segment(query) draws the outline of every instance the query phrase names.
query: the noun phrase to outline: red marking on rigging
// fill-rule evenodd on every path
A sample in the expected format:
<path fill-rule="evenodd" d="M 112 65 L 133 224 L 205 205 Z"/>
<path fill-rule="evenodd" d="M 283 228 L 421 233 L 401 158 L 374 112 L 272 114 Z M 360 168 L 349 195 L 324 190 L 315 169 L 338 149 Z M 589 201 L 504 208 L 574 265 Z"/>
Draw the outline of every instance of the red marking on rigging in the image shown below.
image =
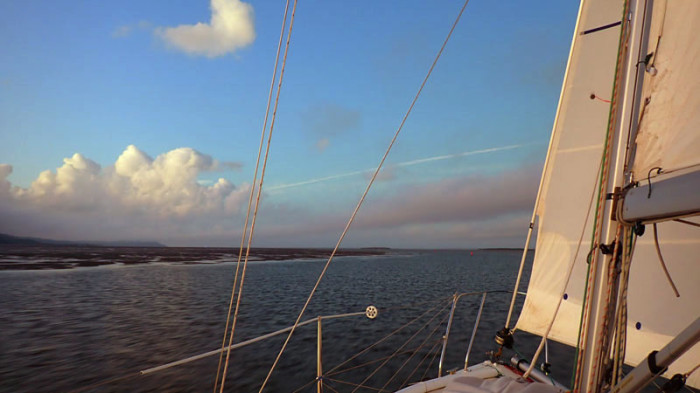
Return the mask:
<path fill-rule="evenodd" d="M 591 93 L 590 98 L 591 100 L 596 99 L 597 99 L 603 102 L 607 103 L 611 103 L 611 100 L 609 100 L 602 98 L 598 96 L 594 93 Z"/>

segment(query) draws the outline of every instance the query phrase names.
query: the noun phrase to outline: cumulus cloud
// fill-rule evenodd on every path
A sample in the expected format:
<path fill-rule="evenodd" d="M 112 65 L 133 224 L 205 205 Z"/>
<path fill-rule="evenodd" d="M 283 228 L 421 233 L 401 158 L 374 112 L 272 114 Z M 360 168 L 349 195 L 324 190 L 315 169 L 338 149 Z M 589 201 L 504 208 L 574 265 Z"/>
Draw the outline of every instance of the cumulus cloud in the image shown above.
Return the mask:
<path fill-rule="evenodd" d="M 198 177 L 226 166 L 210 156 L 189 148 L 178 148 L 153 157 L 133 145 L 127 147 L 112 164 L 104 167 L 81 154 L 65 158 L 61 166 L 53 171 L 43 171 L 28 188 L 13 186 L 8 179 L 13 169 L 11 165 L 0 163 L 0 233 L 71 240 L 158 240 L 170 245 L 204 245 L 237 246 L 250 191 L 249 184 L 235 185 L 225 179 L 204 182 Z M 344 246 L 384 245 L 394 247 L 419 247 L 520 246 L 530 216 L 538 182 L 539 167 L 531 166 L 491 175 L 470 175 L 418 184 L 397 185 L 384 194 L 373 194 L 360 212 Z M 269 246 L 332 246 L 346 223 L 350 210 L 318 210 L 318 200 L 305 205 L 289 204 L 264 195 L 255 244 Z"/>
<path fill-rule="evenodd" d="M 223 177 L 209 184 L 198 183 L 198 176 L 203 172 L 219 170 L 223 167 L 241 166 L 234 163 L 221 163 L 209 156 L 190 148 L 178 148 L 153 158 L 131 144 L 121 154 L 113 165 L 104 167 L 78 153 L 63 160 L 63 165 L 55 170 L 42 172 L 28 188 L 12 186 L 7 179 L 12 170 L 12 166 L 0 163 L 0 232 L 7 232 L 60 238 L 82 236 L 84 240 L 91 240 L 96 236 L 118 236 L 122 238 L 137 236 L 163 237 L 169 234 L 190 231 L 198 226 L 206 226 L 206 219 L 233 217 L 239 213 L 243 204 L 247 202 L 249 187 L 245 185 L 237 187 Z M 184 230 L 183 221 L 190 224 L 189 230 Z"/>
<path fill-rule="evenodd" d="M 239 0 L 211 0 L 210 6 L 211 10 L 211 18 L 209 23 L 199 23 L 192 25 L 180 25 L 176 27 L 163 27 L 155 29 L 155 34 L 165 41 L 170 46 L 191 55 L 201 55 L 212 58 L 234 52 L 251 44 L 255 38 L 252 6 Z"/>
<path fill-rule="evenodd" d="M 7 164 L 0 164 L 0 197 L 9 194 L 11 187 L 11 183 L 6 178 L 12 173 L 13 169 L 11 165 Z"/>

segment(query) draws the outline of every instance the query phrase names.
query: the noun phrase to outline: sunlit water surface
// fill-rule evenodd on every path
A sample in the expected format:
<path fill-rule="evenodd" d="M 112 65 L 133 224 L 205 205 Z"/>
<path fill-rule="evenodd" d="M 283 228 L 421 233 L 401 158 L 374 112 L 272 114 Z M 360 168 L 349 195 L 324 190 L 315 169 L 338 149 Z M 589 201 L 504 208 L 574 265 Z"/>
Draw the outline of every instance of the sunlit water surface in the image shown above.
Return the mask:
<path fill-rule="evenodd" d="M 211 264 L 153 264 L 81 268 L 69 270 L 0 271 L 0 392 L 68 392 L 220 347 L 229 303 L 235 265 L 231 263 Z M 376 305 L 381 312 L 375 321 L 359 316 L 323 322 L 323 368 L 327 371 L 421 314 L 426 316 L 343 367 L 366 366 L 329 376 L 328 384 L 337 391 L 351 391 L 353 386 L 339 382 L 360 383 L 384 362 L 375 360 L 390 355 L 415 334 L 415 338 L 363 384 L 374 387 L 399 388 L 410 375 L 411 379 L 436 376 L 440 337 L 445 333 L 448 300 L 452 293 L 512 289 L 521 253 L 507 250 L 478 251 L 395 251 L 384 256 L 339 258 L 331 265 L 303 319 L 364 310 L 367 305 Z M 252 262 L 248 268 L 235 338 L 237 342 L 292 325 L 325 261 Z M 99 392 L 211 392 L 217 371 L 218 355 L 146 376 L 135 376 L 88 390 Z M 298 329 L 265 389 L 270 392 L 291 392 L 314 380 L 316 373 L 316 323 Z M 230 392 L 257 392 L 276 356 L 285 335 L 232 351 L 225 388 Z M 462 297 L 456 311 L 445 362 L 445 370 L 462 366 L 481 297 Z M 483 360 L 486 352 L 495 349 L 492 336 L 504 323 L 510 294 L 492 294 L 487 299 L 470 364 Z M 553 343 L 548 356 L 556 377 L 568 384 L 574 352 Z M 530 355 L 538 342 L 526 335 L 518 335 L 515 349 Z M 315 385 L 309 385 L 302 391 L 315 391 Z"/>

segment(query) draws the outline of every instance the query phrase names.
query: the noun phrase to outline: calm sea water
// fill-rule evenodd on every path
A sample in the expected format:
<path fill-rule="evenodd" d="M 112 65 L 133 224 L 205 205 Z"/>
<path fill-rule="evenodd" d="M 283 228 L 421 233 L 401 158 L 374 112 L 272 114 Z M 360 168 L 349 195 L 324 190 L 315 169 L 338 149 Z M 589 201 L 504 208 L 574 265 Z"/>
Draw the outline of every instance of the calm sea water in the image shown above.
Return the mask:
<path fill-rule="evenodd" d="M 153 264 L 81 268 L 69 270 L 0 271 L 0 392 L 66 392 L 215 349 L 220 348 L 235 266 L 231 263 L 210 264 Z M 382 359 L 398 350 L 399 354 L 363 383 L 371 387 L 399 388 L 408 379 L 436 376 L 440 337 L 444 334 L 449 303 L 446 299 L 456 292 L 512 289 L 520 257 L 519 251 L 402 251 L 374 257 L 342 257 L 333 262 L 304 318 L 360 311 L 372 303 L 381 310 L 377 320 L 355 317 L 323 321 L 323 368 L 327 371 L 423 313 L 417 321 L 339 369 L 352 369 L 330 375 L 327 383 L 337 391 L 349 391 L 384 363 Z M 235 342 L 292 325 L 325 261 L 298 261 L 252 262 L 248 270 Z M 211 392 L 217 369 L 218 355 L 147 376 L 138 376 L 97 387 L 90 392 Z M 314 380 L 316 373 L 316 324 L 299 328 L 268 384 L 268 392 L 291 392 Z M 225 390 L 232 392 L 257 392 L 285 336 L 279 336 L 232 352 Z M 480 296 L 462 297 L 456 310 L 444 369 L 463 367 L 466 349 L 480 301 Z M 485 352 L 496 348 L 492 336 L 504 323 L 510 294 L 491 294 L 488 298 L 469 364 L 483 361 Z M 549 355 L 555 376 L 568 385 L 573 351 L 552 343 Z M 516 350 L 531 355 L 537 339 L 523 334 L 516 339 Z M 314 384 L 301 391 L 315 391 Z M 95 247 L 83 251 L 95 253 Z"/>

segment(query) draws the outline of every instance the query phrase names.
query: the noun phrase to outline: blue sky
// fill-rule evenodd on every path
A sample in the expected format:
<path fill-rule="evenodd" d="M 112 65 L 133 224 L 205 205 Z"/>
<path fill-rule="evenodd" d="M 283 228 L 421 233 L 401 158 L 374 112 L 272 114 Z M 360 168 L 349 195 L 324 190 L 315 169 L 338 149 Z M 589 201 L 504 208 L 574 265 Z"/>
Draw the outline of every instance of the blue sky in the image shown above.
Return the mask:
<path fill-rule="evenodd" d="M 0 232 L 29 236 L 94 240 L 149 239 L 172 245 L 237 245 L 251 183 L 284 8 L 283 1 L 148 1 L 94 2 L 22 0 L 0 2 L 0 200 Z M 438 247 L 521 246 L 551 128 L 578 6 L 574 1 L 493 2 L 471 1 L 400 137 L 347 246 Z M 301 1 L 298 6 L 273 139 L 256 242 L 260 246 L 332 246 L 368 180 L 367 170 L 376 166 L 463 3 L 456 1 Z"/>

